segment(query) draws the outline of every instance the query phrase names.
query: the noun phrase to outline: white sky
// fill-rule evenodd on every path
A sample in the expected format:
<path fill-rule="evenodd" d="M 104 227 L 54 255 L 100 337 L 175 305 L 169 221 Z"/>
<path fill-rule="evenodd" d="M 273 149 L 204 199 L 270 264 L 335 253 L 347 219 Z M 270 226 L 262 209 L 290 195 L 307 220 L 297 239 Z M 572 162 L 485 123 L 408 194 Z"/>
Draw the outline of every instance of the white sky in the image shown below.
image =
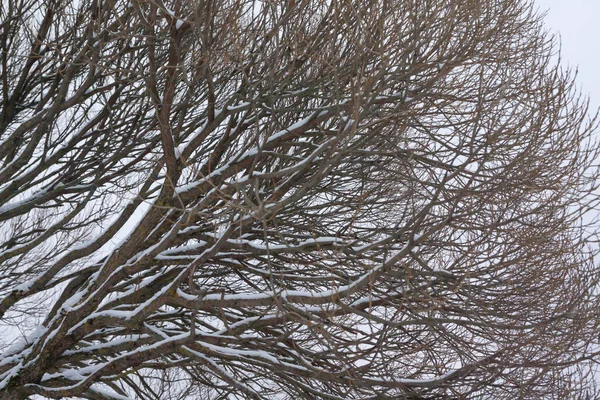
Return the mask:
<path fill-rule="evenodd" d="M 600 53 L 600 0 L 535 0 L 540 9 L 548 12 L 545 19 L 547 28 L 560 35 L 561 42 L 563 63 L 573 68 L 578 68 L 577 84 L 582 93 L 590 95 L 592 108 L 592 115 L 600 105 Z"/>

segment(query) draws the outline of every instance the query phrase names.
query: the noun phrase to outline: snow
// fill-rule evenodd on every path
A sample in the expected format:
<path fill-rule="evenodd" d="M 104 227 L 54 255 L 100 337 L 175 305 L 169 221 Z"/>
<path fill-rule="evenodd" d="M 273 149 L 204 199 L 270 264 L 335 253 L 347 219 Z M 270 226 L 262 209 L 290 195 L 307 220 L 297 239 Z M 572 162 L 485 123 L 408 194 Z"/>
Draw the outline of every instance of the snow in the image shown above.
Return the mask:
<path fill-rule="evenodd" d="M 197 181 L 178 187 L 175 196 L 176 196 L 189 191 L 197 187 L 205 182 L 210 182 L 210 179 L 220 175 L 231 167 L 235 162 L 239 162 L 249 157 L 254 156 L 260 152 L 260 147 L 256 147 L 245 151 L 238 156 L 231 157 L 231 161 L 216 169 L 205 177 Z M 265 144 L 271 143 L 285 135 L 301 129 L 308 123 L 316 117 L 320 115 L 323 112 L 315 112 L 307 117 L 272 135 L 266 140 Z M 242 103 L 236 107 L 245 107 L 246 103 Z M 317 150 L 322 151 L 321 147 Z M 183 148 L 178 150 L 182 152 Z"/>
<path fill-rule="evenodd" d="M 101 304 L 105 306 L 112 303 L 117 302 L 121 299 L 132 294 L 141 289 L 149 285 L 155 281 L 160 278 L 160 275 L 153 275 L 148 277 L 143 278 L 140 282 L 130 286 L 128 290 L 118 294 L 119 295 L 112 298 L 108 298 L 104 300 Z"/>
<path fill-rule="evenodd" d="M 175 25 L 176 30 L 177 29 L 180 29 L 184 23 L 184 21 L 183 21 L 179 19 L 178 19 Z"/>
<path fill-rule="evenodd" d="M 261 293 L 251 293 L 229 294 L 215 293 L 204 295 L 199 301 L 204 302 L 217 301 L 237 301 L 244 302 L 257 301 L 275 298 L 280 296 L 283 299 L 288 299 L 289 297 L 296 298 L 314 299 L 331 298 L 331 297 L 347 290 L 351 285 L 346 285 L 335 289 L 329 290 L 324 290 L 315 292 L 292 290 L 287 290 L 280 292 L 269 291 Z"/>
<path fill-rule="evenodd" d="M 15 203 L 6 204 L 0 207 L 0 214 L 7 213 L 20 207 L 29 204 L 34 203 L 38 199 L 43 196 L 47 194 L 50 188 L 46 188 L 41 190 L 34 193 L 28 197 L 26 199 L 14 202 Z"/>
<path fill-rule="evenodd" d="M 436 268 L 434 268 L 433 271 L 436 272 L 443 274 L 449 275 L 450 276 L 454 276 L 454 274 L 450 271 L 446 269 Z"/>
<path fill-rule="evenodd" d="M 392 378 L 391 381 L 399 383 L 408 386 L 421 386 L 426 387 L 439 384 L 451 377 L 458 371 L 456 370 L 449 370 L 448 372 L 440 376 L 435 377 L 427 379 L 412 379 L 408 378 L 398 379 Z M 383 382 L 387 382 L 390 380 L 386 380 L 378 378 L 369 378 L 369 380 Z"/>
<path fill-rule="evenodd" d="M 261 250 L 281 250 L 285 249 L 292 248 L 292 246 L 277 244 L 273 244 L 263 243 L 255 241 L 247 241 L 246 243 L 252 247 L 253 248 Z"/>
<path fill-rule="evenodd" d="M 134 317 L 148 309 L 152 303 L 162 296 L 170 289 L 170 285 L 164 287 L 150 298 L 141 304 L 133 310 L 129 311 L 111 310 L 102 311 L 89 317 L 95 316 L 102 315 L 110 316 L 127 320 L 133 319 Z"/>
<path fill-rule="evenodd" d="M 257 148 L 253 148 L 244 152 L 241 156 L 238 157 L 238 161 L 240 161 L 248 157 L 258 154 L 258 150 Z"/>
<path fill-rule="evenodd" d="M 358 246 L 353 246 L 352 249 L 354 252 L 359 253 L 370 247 L 371 246 L 375 244 L 373 243 L 366 243 L 366 244 Z"/>
<path fill-rule="evenodd" d="M 80 381 L 87 378 L 90 375 L 96 372 L 108 364 L 107 362 L 96 364 L 74 369 L 64 369 L 59 372 L 51 374 L 45 374 L 41 380 L 44 381 L 56 378 L 65 378 L 69 380 L 76 381 Z"/>
<path fill-rule="evenodd" d="M 234 112 L 245 108 L 251 105 L 251 103 L 249 102 L 243 102 L 236 105 L 229 106 L 227 107 L 227 111 Z"/>
<path fill-rule="evenodd" d="M 298 365 L 285 362 L 272 355 L 265 351 L 261 350 L 256 350 L 234 349 L 232 348 L 219 346 L 204 342 L 198 342 L 198 344 L 217 353 L 233 357 L 245 357 L 260 358 L 268 361 L 272 363 L 281 365 L 298 370 L 306 370 L 306 368 Z"/>
<path fill-rule="evenodd" d="M 339 238 L 335 237 L 319 237 L 317 238 L 313 238 L 302 241 L 295 245 L 291 244 L 275 244 L 267 243 L 255 240 L 251 241 L 240 239 L 229 239 L 228 242 L 233 244 L 237 244 L 248 245 L 255 249 L 262 250 L 276 250 L 297 249 L 305 246 L 319 244 L 323 245 L 330 244 L 343 244 L 343 240 Z"/>
<path fill-rule="evenodd" d="M 140 339 L 144 339 L 150 337 L 147 335 L 129 335 L 131 336 L 120 338 L 112 339 L 106 343 L 100 343 L 84 347 L 84 348 L 73 350 L 68 350 L 63 353 L 64 356 L 67 356 L 75 354 L 90 352 L 95 352 L 99 350 L 116 346 L 126 343 L 133 343 Z"/>
<path fill-rule="evenodd" d="M 339 238 L 335 237 L 317 237 L 319 238 L 309 239 L 304 241 L 300 243 L 299 242 L 299 246 L 303 246 L 309 244 L 318 243 L 322 244 L 335 243 L 343 243 L 343 240 Z"/>
<path fill-rule="evenodd" d="M 93 392 L 99 393 L 102 397 L 104 397 L 117 400 L 133 400 L 133 398 L 126 396 L 121 395 L 111 390 L 109 390 L 99 387 L 99 384 L 92 384 L 90 388 Z"/>
<path fill-rule="evenodd" d="M 197 296 L 192 295 L 184 292 L 180 289 L 178 288 L 176 292 L 178 296 L 189 301 L 193 301 L 197 300 Z"/>
<path fill-rule="evenodd" d="M 76 293 L 72 296 L 62 305 L 61 309 L 65 310 L 66 311 L 72 311 L 73 307 L 74 306 L 82 299 L 85 293 L 82 291 Z"/>
<path fill-rule="evenodd" d="M 21 292 L 26 292 L 32 287 L 35 282 L 35 280 L 32 280 L 25 282 L 18 285 L 14 288 L 14 291 Z"/>
<path fill-rule="evenodd" d="M 235 329 L 241 326 L 248 325 L 260 320 L 273 318 L 277 317 L 274 315 L 262 315 L 260 316 L 250 317 L 236 322 L 234 323 L 229 324 L 229 329 L 225 328 L 220 331 L 219 331 L 214 334 L 220 336 L 223 334 L 227 332 Z"/>
<path fill-rule="evenodd" d="M 13 377 L 17 376 L 19 372 L 22 367 L 22 363 L 20 362 L 17 366 L 11 369 L 5 373 L 1 375 L 0 376 L 5 378 L 0 382 L 0 390 L 4 388 L 9 382 Z"/>
<path fill-rule="evenodd" d="M 274 297 L 274 292 L 268 292 L 266 293 L 253 293 L 237 294 L 223 295 L 220 293 L 207 294 L 200 299 L 200 301 L 220 301 L 218 300 L 232 301 L 241 300 L 241 301 L 270 299 Z"/>
<path fill-rule="evenodd" d="M 144 325 L 145 327 L 164 339 L 168 339 L 169 337 L 166 333 L 150 324 L 146 323 L 144 323 Z"/>
<path fill-rule="evenodd" d="M 133 310 L 104 310 L 90 315 L 74 326 L 69 330 L 69 334 L 73 332 L 89 320 L 95 318 L 102 316 L 111 317 L 126 320 L 130 320 L 134 318 L 139 314 L 144 312 L 149 309 L 153 302 L 166 294 L 179 280 L 185 272 L 184 268 L 179 276 L 175 278 L 171 284 L 164 287 L 147 300 Z"/>
<path fill-rule="evenodd" d="M 218 168 L 208 175 L 202 179 L 179 187 L 177 188 L 175 196 L 186 192 L 191 190 L 205 182 L 209 181 L 213 178 L 220 175 L 230 167 L 230 164 L 227 164 L 219 168 Z"/>
<path fill-rule="evenodd" d="M 43 335 L 47 332 L 47 328 L 39 324 L 26 338 L 23 338 L 11 346 L 2 354 L 3 360 L 0 361 L 0 366 L 5 363 L 5 357 L 21 352 L 26 346 L 34 342 Z"/>
<path fill-rule="evenodd" d="M 356 121 L 354 119 L 350 118 L 349 117 L 343 129 L 343 131 L 347 131 L 348 130 L 353 126 Z"/>
<path fill-rule="evenodd" d="M 353 301 L 350 305 L 350 307 L 357 307 L 363 304 L 367 303 L 369 304 L 375 301 L 377 301 L 381 299 L 380 297 L 372 296 L 366 296 Z"/>
<path fill-rule="evenodd" d="M 199 352 L 193 350 L 186 346 L 182 347 L 191 354 L 195 356 L 204 360 L 210 364 L 224 377 L 234 382 L 238 385 L 242 387 L 249 392 L 255 394 L 256 399 L 261 397 L 255 390 L 248 386 L 236 380 L 231 374 L 210 358 Z"/>
<path fill-rule="evenodd" d="M 289 127 L 274 134 L 268 138 L 267 143 L 271 142 L 275 140 L 284 135 L 300 129 L 305 125 L 315 118 L 320 113 L 314 113 L 309 116 L 289 126 Z"/>

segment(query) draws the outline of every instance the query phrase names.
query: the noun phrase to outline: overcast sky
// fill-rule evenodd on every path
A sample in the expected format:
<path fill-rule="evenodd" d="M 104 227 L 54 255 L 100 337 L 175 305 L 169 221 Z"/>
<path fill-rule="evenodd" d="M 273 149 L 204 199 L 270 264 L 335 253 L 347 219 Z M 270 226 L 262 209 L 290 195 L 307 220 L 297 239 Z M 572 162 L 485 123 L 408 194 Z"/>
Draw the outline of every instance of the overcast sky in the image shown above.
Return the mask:
<path fill-rule="evenodd" d="M 578 86 L 584 94 L 589 94 L 594 108 L 600 107 L 600 56 L 600 0 L 536 0 L 540 10 L 547 11 L 546 25 L 550 30 L 559 33 L 561 40 L 563 61 L 572 67 L 578 67 Z"/>

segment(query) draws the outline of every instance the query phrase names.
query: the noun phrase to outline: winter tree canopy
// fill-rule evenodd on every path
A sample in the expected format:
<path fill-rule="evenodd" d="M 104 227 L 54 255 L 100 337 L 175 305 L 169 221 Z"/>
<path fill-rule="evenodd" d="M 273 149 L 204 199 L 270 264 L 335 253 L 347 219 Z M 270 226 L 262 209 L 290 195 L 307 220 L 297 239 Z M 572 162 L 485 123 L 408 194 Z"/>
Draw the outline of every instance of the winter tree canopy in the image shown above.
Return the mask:
<path fill-rule="evenodd" d="M 594 141 L 595 119 L 574 87 L 573 74 L 559 67 L 557 44 L 546 32 L 534 8 L 525 0 L 67 0 L 2 0 L 0 8 L 0 399 L 78 398 L 93 399 L 581 399 L 594 397 L 594 363 L 599 350 L 598 281 L 594 219 L 597 147 Z"/>

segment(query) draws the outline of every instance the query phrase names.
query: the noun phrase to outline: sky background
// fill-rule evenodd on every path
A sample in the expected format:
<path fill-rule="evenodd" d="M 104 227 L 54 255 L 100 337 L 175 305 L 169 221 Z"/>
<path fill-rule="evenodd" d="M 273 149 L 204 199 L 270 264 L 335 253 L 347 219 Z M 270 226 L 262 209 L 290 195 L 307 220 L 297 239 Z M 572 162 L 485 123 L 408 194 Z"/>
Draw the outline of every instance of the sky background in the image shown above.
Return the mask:
<path fill-rule="evenodd" d="M 548 11 L 545 18 L 546 26 L 550 31 L 560 34 L 562 63 L 574 68 L 578 68 L 577 85 L 581 92 L 590 96 L 592 109 L 589 111 L 593 114 L 600 106 L 600 0 L 534 0 L 541 11 Z"/>

